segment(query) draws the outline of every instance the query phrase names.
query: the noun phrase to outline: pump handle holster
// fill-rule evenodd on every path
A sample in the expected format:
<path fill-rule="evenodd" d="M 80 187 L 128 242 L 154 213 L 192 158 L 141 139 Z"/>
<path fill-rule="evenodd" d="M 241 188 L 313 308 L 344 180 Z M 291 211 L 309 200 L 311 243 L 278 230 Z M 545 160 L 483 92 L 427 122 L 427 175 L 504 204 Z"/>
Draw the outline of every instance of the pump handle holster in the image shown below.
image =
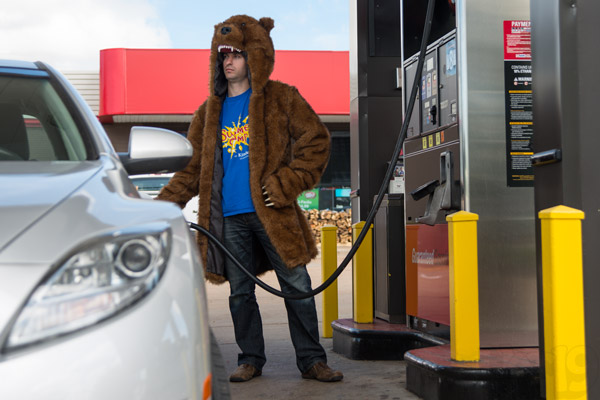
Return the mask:
<path fill-rule="evenodd" d="M 417 201 L 429 195 L 427 203 L 425 214 L 421 217 L 416 218 L 416 222 L 432 226 L 443 221 L 447 213 L 442 211 L 460 210 L 460 186 L 459 182 L 453 180 L 453 157 L 452 152 L 448 150 L 440 154 L 440 179 L 427 182 L 410 193 L 413 199 Z"/>

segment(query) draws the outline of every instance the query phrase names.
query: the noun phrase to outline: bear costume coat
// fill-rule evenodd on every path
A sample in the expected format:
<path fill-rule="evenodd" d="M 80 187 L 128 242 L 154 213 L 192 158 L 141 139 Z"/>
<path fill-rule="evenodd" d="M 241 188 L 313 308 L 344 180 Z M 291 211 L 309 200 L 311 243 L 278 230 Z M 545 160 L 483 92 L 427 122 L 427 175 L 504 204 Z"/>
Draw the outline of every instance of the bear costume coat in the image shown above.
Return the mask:
<path fill-rule="evenodd" d="M 271 18 L 255 19 L 245 15 L 236 15 L 215 26 L 215 31 L 211 45 L 209 98 L 196 110 L 189 128 L 188 137 L 194 149 L 193 156 L 186 168 L 177 172 L 156 198 L 176 202 L 182 209 L 192 197 L 199 195 L 198 224 L 221 239 L 223 228 L 223 217 L 221 207 L 221 188 L 223 175 L 221 129 L 219 119 L 223 101 L 227 92 L 227 82 L 223 72 L 219 50 L 224 46 L 230 50 L 241 51 L 246 58 L 250 85 L 252 90 L 249 105 L 249 161 L 251 198 L 257 214 L 278 254 L 289 268 L 306 264 L 317 255 L 317 249 L 308 223 L 296 200 L 302 191 L 311 189 L 319 180 L 329 160 L 330 133 L 295 87 L 269 79 L 274 66 L 274 48 L 269 33 L 275 24 Z M 224 254 L 202 234 L 197 234 L 196 238 L 204 265 L 206 278 L 214 284 L 226 281 L 224 270 Z M 257 275 L 272 269 L 262 248 L 258 245 L 255 251 Z M 266 207 L 263 186 L 267 191 L 273 206 Z M 244 265 L 251 260 L 240 260 Z"/>

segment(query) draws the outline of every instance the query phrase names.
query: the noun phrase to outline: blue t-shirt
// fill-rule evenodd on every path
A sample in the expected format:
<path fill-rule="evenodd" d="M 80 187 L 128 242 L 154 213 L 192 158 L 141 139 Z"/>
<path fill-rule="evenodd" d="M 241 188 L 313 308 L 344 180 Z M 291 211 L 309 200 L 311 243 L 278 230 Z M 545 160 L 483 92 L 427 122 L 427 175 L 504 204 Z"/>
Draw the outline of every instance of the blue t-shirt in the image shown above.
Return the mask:
<path fill-rule="evenodd" d="M 251 89 L 238 96 L 225 98 L 220 118 L 222 138 L 222 157 L 224 170 L 222 192 L 222 207 L 224 217 L 255 211 L 251 197 L 249 178 L 249 143 L 248 106 L 251 93 Z"/>

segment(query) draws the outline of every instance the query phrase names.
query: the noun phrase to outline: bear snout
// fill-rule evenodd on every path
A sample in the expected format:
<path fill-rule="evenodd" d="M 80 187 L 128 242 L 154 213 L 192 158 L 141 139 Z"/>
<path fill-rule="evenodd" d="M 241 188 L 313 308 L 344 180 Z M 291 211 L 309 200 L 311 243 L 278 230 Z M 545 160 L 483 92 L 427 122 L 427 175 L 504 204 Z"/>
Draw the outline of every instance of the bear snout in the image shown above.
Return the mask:
<path fill-rule="evenodd" d="M 231 28 L 229 27 L 222 27 L 221 29 L 221 33 L 222 35 L 226 35 L 231 32 Z"/>

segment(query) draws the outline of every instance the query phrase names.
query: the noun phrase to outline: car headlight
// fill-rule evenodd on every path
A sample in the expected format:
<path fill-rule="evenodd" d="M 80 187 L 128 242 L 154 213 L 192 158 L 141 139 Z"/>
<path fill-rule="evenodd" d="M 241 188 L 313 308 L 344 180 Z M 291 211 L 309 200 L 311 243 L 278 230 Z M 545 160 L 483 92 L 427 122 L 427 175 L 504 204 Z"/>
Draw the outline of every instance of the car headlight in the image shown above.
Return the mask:
<path fill-rule="evenodd" d="M 163 274 L 169 257 L 171 245 L 171 231 L 166 223 L 157 223 L 114 232 L 81 246 L 53 268 L 51 273 L 37 286 L 15 319 L 6 344 L 7 349 L 19 347 L 79 330 L 116 315 L 122 310 L 138 301 L 153 290 Z"/>

